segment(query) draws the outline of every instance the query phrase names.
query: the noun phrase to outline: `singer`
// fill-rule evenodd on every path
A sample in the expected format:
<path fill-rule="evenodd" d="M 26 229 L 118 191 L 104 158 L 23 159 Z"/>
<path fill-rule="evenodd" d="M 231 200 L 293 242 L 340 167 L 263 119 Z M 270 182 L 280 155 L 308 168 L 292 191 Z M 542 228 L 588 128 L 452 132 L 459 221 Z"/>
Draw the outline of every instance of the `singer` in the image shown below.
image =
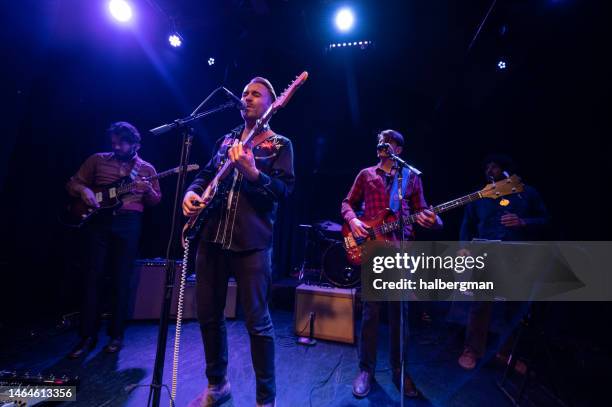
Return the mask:
<path fill-rule="evenodd" d="M 234 168 L 219 186 L 228 189 L 228 194 L 216 197 L 222 200 L 216 211 L 212 212 L 201 232 L 196 257 L 196 271 L 197 279 L 196 294 L 200 327 L 204 346 L 208 387 L 191 403 L 189 407 L 216 406 L 231 398 L 230 384 L 227 377 L 228 351 L 224 311 L 228 279 L 231 273 L 236 277 L 239 298 L 245 313 L 245 322 L 250 338 L 251 357 L 256 378 L 256 406 L 274 406 L 276 392 L 274 358 L 274 331 L 267 303 L 271 280 L 271 253 L 273 229 L 278 203 L 289 195 L 294 185 L 293 154 L 291 140 L 273 132 L 269 127 L 264 128 L 246 146 L 242 142 L 277 97 L 270 81 L 261 77 L 255 77 L 244 88 L 241 100 L 245 107 L 241 112 L 244 124 L 217 140 L 212 158 L 188 188 L 183 201 L 183 213 L 187 216 L 196 215 L 202 206 L 201 194 L 214 176 L 221 161 L 228 157 Z"/>
<path fill-rule="evenodd" d="M 402 193 L 404 198 L 400 204 L 398 196 L 398 169 L 388 153 L 401 154 L 404 143 L 403 135 L 394 130 L 384 130 L 378 136 L 377 156 L 380 162 L 375 166 L 366 168 L 359 172 L 347 196 L 342 202 L 341 211 L 343 218 L 349 224 L 354 237 L 367 237 L 366 225 L 358 219 L 355 211 L 361 209 L 363 203 L 365 218 L 373 218 L 382 210 L 389 208 L 397 212 L 401 209 L 401 213 L 405 216 L 411 212 L 418 211 L 417 222 L 420 226 L 427 228 L 442 228 L 442 220 L 429 209 L 425 200 L 420 176 L 403 167 Z M 377 335 L 381 302 L 364 302 L 363 306 L 359 353 L 360 371 L 353 383 L 353 394 L 357 397 L 366 397 L 370 391 L 376 367 Z M 400 358 L 400 302 L 388 302 L 390 341 L 390 361 L 393 371 L 393 380 L 397 388 L 400 388 L 401 367 Z M 419 394 L 414 383 L 407 373 L 404 378 L 404 394 L 408 397 L 415 397 Z M 414 239 L 414 231 L 412 225 L 406 225 L 404 231 L 404 239 Z M 396 236 L 396 240 L 402 237 Z M 408 320 L 406 314 L 404 320 Z"/>

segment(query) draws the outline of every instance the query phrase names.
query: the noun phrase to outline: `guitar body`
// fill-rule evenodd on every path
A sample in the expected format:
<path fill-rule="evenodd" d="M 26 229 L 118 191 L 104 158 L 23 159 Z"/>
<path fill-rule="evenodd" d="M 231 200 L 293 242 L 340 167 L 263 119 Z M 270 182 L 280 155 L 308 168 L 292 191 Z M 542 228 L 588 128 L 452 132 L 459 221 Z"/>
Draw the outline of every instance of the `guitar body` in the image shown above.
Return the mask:
<path fill-rule="evenodd" d="M 369 219 L 365 218 L 359 218 L 368 228 L 370 235 L 366 238 L 355 238 L 352 233 L 350 227 L 347 223 L 344 223 L 342 227 L 343 242 L 349 263 L 356 266 L 362 263 L 362 245 L 369 241 L 377 240 L 382 241 L 388 241 L 395 240 L 395 235 L 393 231 L 387 233 L 383 233 L 380 231 L 385 224 L 397 221 L 397 217 L 391 209 L 384 209 L 378 213 L 375 217 Z"/>
<path fill-rule="evenodd" d="M 127 177 L 108 185 L 97 186 L 90 188 L 93 192 L 100 206 L 98 209 L 85 204 L 81 198 L 75 198 L 68 205 L 66 209 L 66 213 L 60 217 L 61 222 L 67 226 L 76 227 L 80 227 L 89 221 L 94 217 L 101 214 L 107 213 L 119 208 L 122 204 L 119 188 L 132 180 Z"/>
<path fill-rule="evenodd" d="M 181 242 L 184 248 L 185 248 L 187 240 L 192 241 L 197 238 L 205 222 L 209 217 L 210 213 L 221 203 L 223 199 L 227 199 L 229 189 L 222 184 L 212 181 L 205 190 L 202 196 L 204 203 L 203 209 L 196 215 L 189 217 L 182 230 Z"/>

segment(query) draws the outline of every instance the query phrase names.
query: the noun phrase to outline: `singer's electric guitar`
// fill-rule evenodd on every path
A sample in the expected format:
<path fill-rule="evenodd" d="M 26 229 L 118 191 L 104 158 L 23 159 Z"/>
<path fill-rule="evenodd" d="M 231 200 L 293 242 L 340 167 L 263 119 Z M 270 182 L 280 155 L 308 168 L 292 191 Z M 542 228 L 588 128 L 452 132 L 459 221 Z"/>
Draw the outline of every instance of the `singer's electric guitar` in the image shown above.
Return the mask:
<path fill-rule="evenodd" d="M 170 175 L 179 173 L 181 167 L 176 167 L 149 177 L 144 177 L 138 180 L 133 180 L 129 177 L 125 177 L 111 184 L 95 186 L 90 188 L 92 190 L 99 205 L 97 208 L 87 205 L 82 199 L 78 198 L 73 199 L 66 207 L 64 213 L 59 216 L 60 221 L 67 226 L 76 227 L 80 227 L 96 216 L 119 208 L 122 204 L 122 197 L 133 192 L 137 181 L 151 181 L 155 179 L 160 179 Z M 187 165 L 187 172 L 194 171 L 200 167 L 196 164 Z"/>
<path fill-rule="evenodd" d="M 353 265 L 360 265 L 362 261 L 362 245 L 369 241 L 376 240 L 394 240 L 394 233 L 400 229 L 400 221 L 394 212 L 389 209 L 385 209 L 371 219 L 359 219 L 366 225 L 368 232 L 368 237 L 356 237 L 352 234 L 350 226 L 345 222 L 342 228 L 343 243 L 349 263 Z M 439 205 L 433 208 L 433 212 L 437 214 L 445 212 L 452 209 L 462 207 L 468 203 L 483 198 L 488 198 L 495 199 L 503 196 L 522 192 L 524 186 L 518 176 L 513 175 L 509 177 L 494 183 L 488 184 L 481 190 Z M 415 213 L 404 217 L 404 224 L 407 225 L 415 223 L 417 219 L 417 213 Z"/>
<path fill-rule="evenodd" d="M 222 191 L 220 187 L 220 182 L 228 173 L 230 169 L 230 160 L 226 158 L 220 165 L 215 176 L 207 186 L 201 196 L 203 203 L 199 212 L 195 215 L 189 218 L 183 229 L 182 238 L 182 243 L 184 248 L 187 240 L 191 240 L 196 238 L 204 223 L 213 209 L 221 202 L 222 198 L 226 196 L 226 191 Z M 305 71 L 294 80 L 272 104 L 258 121 L 254 127 L 243 141 L 244 144 L 248 144 L 256 134 L 257 134 L 263 129 L 270 119 L 280 108 L 285 107 L 295 92 L 308 78 L 308 73 Z"/>

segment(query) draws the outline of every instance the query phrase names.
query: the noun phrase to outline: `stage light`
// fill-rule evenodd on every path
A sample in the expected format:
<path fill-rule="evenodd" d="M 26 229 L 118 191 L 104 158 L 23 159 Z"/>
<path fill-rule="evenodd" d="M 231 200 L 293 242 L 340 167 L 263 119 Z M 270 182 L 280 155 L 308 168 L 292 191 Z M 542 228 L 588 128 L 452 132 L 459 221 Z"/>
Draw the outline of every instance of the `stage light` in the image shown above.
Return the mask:
<path fill-rule="evenodd" d="M 126 22 L 132 19 L 132 10 L 130 4 L 124 0 L 111 0 L 108 5 L 109 10 L 111 14 L 117 21 L 122 22 Z"/>
<path fill-rule="evenodd" d="M 171 46 L 174 47 L 180 47 L 182 44 L 182 39 L 179 34 L 175 33 L 172 33 L 168 38 L 168 40 Z"/>
<path fill-rule="evenodd" d="M 331 50 L 332 49 L 344 47 L 358 47 L 362 50 L 364 50 L 370 47 L 374 43 L 371 41 L 355 41 L 351 42 L 337 43 L 332 43 L 328 44 L 327 49 Z"/>
<path fill-rule="evenodd" d="M 507 68 L 507 64 L 506 61 L 502 60 L 499 60 L 497 64 L 497 68 L 500 70 L 505 70 Z"/>
<path fill-rule="evenodd" d="M 354 15 L 352 11 L 348 8 L 341 8 L 336 14 L 335 18 L 335 22 L 336 26 L 340 31 L 345 32 L 349 31 L 354 25 Z"/>
<path fill-rule="evenodd" d="M 214 65 L 215 61 L 215 59 L 211 57 L 208 60 L 208 65 L 210 66 Z"/>

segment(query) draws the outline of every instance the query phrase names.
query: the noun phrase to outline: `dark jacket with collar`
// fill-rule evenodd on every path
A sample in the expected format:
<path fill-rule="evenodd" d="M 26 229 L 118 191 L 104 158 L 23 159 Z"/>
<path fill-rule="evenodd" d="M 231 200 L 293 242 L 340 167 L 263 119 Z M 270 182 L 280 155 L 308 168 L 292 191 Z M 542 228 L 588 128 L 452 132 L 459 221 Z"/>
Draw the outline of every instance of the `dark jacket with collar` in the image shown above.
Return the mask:
<path fill-rule="evenodd" d="M 256 166 L 260 172 L 259 178 L 253 182 L 249 181 L 236 169 L 221 181 L 220 191 L 225 189 L 228 193 L 217 196 L 221 201 L 211 212 L 202 229 L 201 237 L 206 241 L 219 244 L 225 249 L 236 251 L 243 251 L 267 249 L 272 247 L 273 226 L 279 202 L 288 196 L 293 189 L 295 178 L 293 166 L 293 156 L 292 145 L 289 139 L 274 133 L 253 148 Z M 227 155 L 227 151 L 235 139 L 240 137 L 243 127 L 241 126 L 218 139 L 213 150 L 213 156 L 189 187 L 188 190 L 201 194 L 215 175 Z"/>

